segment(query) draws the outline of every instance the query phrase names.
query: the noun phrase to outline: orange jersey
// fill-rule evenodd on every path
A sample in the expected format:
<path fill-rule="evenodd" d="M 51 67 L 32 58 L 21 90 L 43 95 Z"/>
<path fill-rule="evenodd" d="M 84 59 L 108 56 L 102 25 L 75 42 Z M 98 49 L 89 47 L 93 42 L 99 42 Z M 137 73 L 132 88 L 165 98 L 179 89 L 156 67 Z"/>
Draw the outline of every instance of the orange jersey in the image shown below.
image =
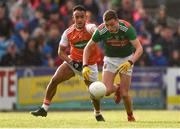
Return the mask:
<path fill-rule="evenodd" d="M 73 60 L 82 62 L 83 54 L 84 47 L 85 47 L 88 42 L 91 38 L 93 32 L 92 31 L 95 26 L 96 28 L 96 25 L 94 24 L 86 24 L 84 28 L 82 30 L 78 30 L 76 29 L 74 24 L 67 29 L 64 32 L 61 39 L 60 44 L 64 46 L 70 46 L 70 58 Z M 92 48 L 91 53 L 92 53 L 89 58 L 88 64 L 95 64 L 97 61 L 97 56 L 95 55 L 98 55 L 98 47 L 96 43 Z"/>

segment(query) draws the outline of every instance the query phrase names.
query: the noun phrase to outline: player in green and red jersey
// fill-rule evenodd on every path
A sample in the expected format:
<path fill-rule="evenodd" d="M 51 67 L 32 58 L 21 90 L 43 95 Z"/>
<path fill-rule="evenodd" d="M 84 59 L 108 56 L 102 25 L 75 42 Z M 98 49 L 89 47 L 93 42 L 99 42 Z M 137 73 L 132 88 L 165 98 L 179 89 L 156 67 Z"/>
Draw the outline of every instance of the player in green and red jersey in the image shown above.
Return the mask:
<path fill-rule="evenodd" d="M 103 41 L 104 47 L 104 54 L 105 52 L 103 71 L 102 76 L 102 80 L 104 84 L 105 84 L 107 88 L 107 92 L 106 94 L 107 96 L 114 92 L 115 92 L 115 96 L 114 97 L 115 103 L 119 103 L 122 97 L 124 102 L 128 117 L 128 121 L 135 121 L 133 114 L 131 99 L 128 93 L 131 82 L 131 78 L 133 65 L 136 62 L 143 52 L 142 46 L 137 38 L 135 30 L 131 24 L 126 21 L 118 19 L 116 12 L 112 10 L 108 10 L 103 14 L 103 19 L 104 23 L 102 23 L 94 33 L 91 39 L 88 43 L 84 50 L 83 57 L 83 69 L 82 73 L 84 77 L 88 80 L 91 73 L 91 71 L 88 66 L 89 66 L 88 62 L 91 51 L 92 45 L 100 41 Z M 120 77 L 121 83 L 116 86 L 114 86 L 114 80 L 117 73 Z"/>

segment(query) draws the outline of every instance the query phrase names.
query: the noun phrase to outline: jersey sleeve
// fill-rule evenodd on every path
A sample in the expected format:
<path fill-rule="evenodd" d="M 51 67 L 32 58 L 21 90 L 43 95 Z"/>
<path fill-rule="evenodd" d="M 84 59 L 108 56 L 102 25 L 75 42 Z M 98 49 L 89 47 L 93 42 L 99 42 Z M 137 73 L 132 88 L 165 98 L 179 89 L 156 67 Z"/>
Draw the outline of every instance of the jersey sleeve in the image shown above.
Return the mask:
<path fill-rule="evenodd" d="M 97 30 L 93 33 L 92 40 L 95 42 L 99 42 L 101 39 L 100 33 L 98 29 L 95 29 Z"/>
<path fill-rule="evenodd" d="M 87 31 L 91 34 L 93 34 L 94 30 L 96 30 L 96 28 L 97 28 L 95 24 L 86 24 L 86 26 L 85 26 Z"/>
<path fill-rule="evenodd" d="M 136 32 L 133 26 L 130 26 L 126 33 L 126 34 L 130 41 L 131 40 L 135 40 L 137 37 Z"/>
<path fill-rule="evenodd" d="M 67 47 L 69 44 L 67 36 L 67 30 L 65 30 L 62 35 L 61 38 L 60 42 L 59 43 L 59 44 Z"/>

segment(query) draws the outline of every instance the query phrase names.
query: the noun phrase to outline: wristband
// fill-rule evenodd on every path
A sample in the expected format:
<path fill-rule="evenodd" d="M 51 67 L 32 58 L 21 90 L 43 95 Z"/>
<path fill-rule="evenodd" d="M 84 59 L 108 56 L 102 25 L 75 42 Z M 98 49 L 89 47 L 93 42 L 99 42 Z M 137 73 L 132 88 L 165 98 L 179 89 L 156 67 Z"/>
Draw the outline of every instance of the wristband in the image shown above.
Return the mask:
<path fill-rule="evenodd" d="M 132 65 L 135 64 L 130 60 L 127 61 Z"/>
<path fill-rule="evenodd" d="M 82 68 L 89 66 L 86 64 L 82 66 L 84 67 Z"/>

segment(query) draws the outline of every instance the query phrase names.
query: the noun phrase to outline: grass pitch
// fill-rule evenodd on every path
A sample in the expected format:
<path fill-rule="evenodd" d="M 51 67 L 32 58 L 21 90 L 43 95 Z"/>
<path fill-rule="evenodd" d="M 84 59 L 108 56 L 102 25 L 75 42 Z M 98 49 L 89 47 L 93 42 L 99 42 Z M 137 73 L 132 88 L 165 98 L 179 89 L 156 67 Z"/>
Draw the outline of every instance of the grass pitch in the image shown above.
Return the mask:
<path fill-rule="evenodd" d="M 92 111 L 70 111 L 62 112 L 64 111 L 54 112 L 49 112 L 47 117 L 37 117 L 31 116 L 29 112 L 0 112 L 0 128 L 8 127 L 19 128 L 17 127 L 28 128 L 35 128 L 33 127 L 40 128 L 123 128 L 121 127 L 128 128 L 180 128 L 180 111 L 163 111 L 141 110 L 135 110 L 134 113 L 136 120 L 136 122 L 127 122 L 126 114 L 124 110 L 122 111 L 104 111 L 102 112 L 106 120 L 106 122 L 96 122 Z"/>

